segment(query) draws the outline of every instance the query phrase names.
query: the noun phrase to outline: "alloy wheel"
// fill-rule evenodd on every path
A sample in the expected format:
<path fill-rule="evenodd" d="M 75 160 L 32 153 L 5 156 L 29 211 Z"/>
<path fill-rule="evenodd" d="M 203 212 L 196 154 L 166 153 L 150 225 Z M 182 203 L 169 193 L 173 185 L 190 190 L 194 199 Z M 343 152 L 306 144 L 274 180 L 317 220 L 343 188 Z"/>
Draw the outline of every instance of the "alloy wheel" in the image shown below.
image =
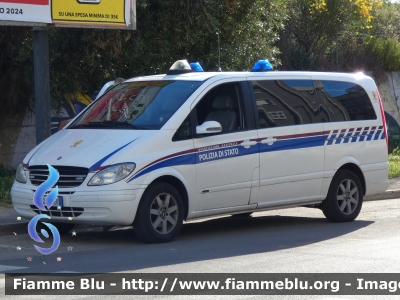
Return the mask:
<path fill-rule="evenodd" d="M 337 191 L 337 199 L 338 205 L 340 210 L 343 214 L 348 215 L 352 214 L 357 208 L 359 200 L 359 191 L 357 186 L 355 182 L 351 179 L 344 179 L 340 184 Z"/>
<path fill-rule="evenodd" d="M 179 215 L 179 211 L 178 204 L 176 200 L 171 194 L 165 193 L 161 193 L 156 196 L 152 202 L 150 212 L 150 220 L 153 227 L 158 233 L 164 235 L 169 233 L 176 227 L 178 220 Z"/>

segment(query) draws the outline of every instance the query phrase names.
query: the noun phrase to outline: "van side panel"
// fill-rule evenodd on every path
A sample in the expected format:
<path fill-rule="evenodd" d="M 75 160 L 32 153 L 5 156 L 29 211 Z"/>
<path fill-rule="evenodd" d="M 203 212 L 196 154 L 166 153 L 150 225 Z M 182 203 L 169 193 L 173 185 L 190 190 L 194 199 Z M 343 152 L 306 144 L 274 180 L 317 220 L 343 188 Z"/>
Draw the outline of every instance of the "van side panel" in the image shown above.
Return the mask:
<path fill-rule="evenodd" d="M 259 208 L 273 206 L 278 203 L 285 204 L 302 203 L 312 200 L 321 200 L 321 189 L 323 173 L 324 150 L 322 124 L 319 118 L 318 103 L 312 81 L 310 76 L 289 77 L 270 79 L 254 77 L 250 78 L 257 108 L 257 115 L 259 126 L 258 134 L 260 146 L 260 180 L 259 191 L 256 197 L 252 197 L 251 203 L 259 203 Z"/>
<path fill-rule="evenodd" d="M 364 175 L 366 186 L 365 195 L 369 195 L 384 192 L 387 185 L 387 175 L 388 171 L 386 138 L 378 100 L 376 86 L 371 78 L 363 77 L 362 81 L 356 78 L 334 79 L 321 80 L 321 78 L 314 78 L 320 107 L 323 124 L 325 156 L 324 167 L 324 180 L 321 193 L 326 196 L 332 179 L 337 170 L 347 163 L 354 164 L 360 168 Z"/>

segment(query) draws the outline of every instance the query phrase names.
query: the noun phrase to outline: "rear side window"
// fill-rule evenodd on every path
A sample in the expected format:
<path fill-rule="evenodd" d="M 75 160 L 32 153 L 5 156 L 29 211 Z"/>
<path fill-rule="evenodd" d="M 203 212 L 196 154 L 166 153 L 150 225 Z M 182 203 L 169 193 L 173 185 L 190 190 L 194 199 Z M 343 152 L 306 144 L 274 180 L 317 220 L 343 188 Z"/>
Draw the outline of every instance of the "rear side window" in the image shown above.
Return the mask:
<path fill-rule="evenodd" d="M 253 89 L 257 106 L 260 128 L 264 128 L 306 124 L 321 122 L 319 115 L 319 108 L 313 82 L 310 80 L 261 80 L 252 82 Z"/>
<path fill-rule="evenodd" d="M 377 118 L 372 104 L 366 91 L 360 86 L 354 83 L 338 81 L 315 81 L 318 98 L 320 104 L 321 120 L 323 122 L 357 121 L 358 120 L 372 120 Z"/>

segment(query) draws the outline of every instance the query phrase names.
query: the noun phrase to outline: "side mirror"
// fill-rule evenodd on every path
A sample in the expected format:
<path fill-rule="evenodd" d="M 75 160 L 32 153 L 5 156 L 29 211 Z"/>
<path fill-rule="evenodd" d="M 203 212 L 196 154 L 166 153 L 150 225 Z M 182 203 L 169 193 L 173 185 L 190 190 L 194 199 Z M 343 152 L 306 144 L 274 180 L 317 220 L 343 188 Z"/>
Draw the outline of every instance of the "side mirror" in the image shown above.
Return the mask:
<path fill-rule="evenodd" d="M 207 134 L 218 133 L 222 131 L 222 127 L 220 123 L 216 121 L 207 121 L 203 123 L 203 124 L 196 127 L 196 134 Z"/>

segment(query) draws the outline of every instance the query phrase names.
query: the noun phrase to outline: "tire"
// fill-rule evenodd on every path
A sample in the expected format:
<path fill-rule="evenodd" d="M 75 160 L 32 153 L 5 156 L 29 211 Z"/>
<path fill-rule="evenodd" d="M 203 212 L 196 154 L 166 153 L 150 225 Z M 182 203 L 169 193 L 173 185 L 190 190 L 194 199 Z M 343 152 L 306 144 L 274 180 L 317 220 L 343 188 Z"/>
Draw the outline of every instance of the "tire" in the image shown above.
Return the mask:
<path fill-rule="evenodd" d="M 338 171 L 333 178 L 329 190 L 327 197 L 322 203 L 321 208 L 326 218 L 333 222 L 349 222 L 354 220 L 359 214 L 362 207 L 363 199 L 363 189 L 359 178 L 351 171 L 344 169 Z"/>
<path fill-rule="evenodd" d="M 64 235 L 70 232 L 75 226 L 75 224 L 67 223 L 50 223 L 56 227 L 60 235 Z M 41 223 L 41 228 L 47 229 L 47 226 L 42 224 Z"/>
<path fill-rule="evenodd" d="M 242 218 L 246 217 L 250 217 L 252 214 L 252 212 L 247 212 L 249 213 L 241 213 L 232 215 L 232 217 L 236 217 L 241 218 L 242 216 Z"/>
<path fill-rule="evenodd" d="M 162 182 L 157 182 L 150 185 L 143 195 L 138 207 L 133 226 L 135 232 L 138 238 L 143 241 L 149 243 L 163 243 L 172 241 L 180 232 L 183 222 L 183 215 L 184 211 L 182 198 L 178 191 L 170 184 Z"/>

